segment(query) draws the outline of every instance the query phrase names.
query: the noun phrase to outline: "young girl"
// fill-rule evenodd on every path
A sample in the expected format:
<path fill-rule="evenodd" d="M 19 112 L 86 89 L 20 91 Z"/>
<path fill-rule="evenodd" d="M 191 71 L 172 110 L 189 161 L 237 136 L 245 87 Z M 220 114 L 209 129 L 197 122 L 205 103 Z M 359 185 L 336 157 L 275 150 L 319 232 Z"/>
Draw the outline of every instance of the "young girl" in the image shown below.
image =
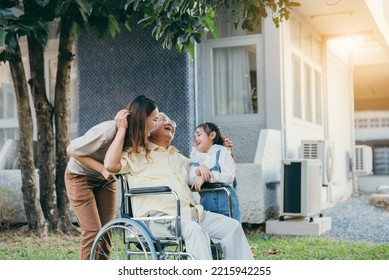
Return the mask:
<path fill-rule="evenodd" d="M 231 192 L 232 208 L 232 215 L 234 219 L 241 221 L 240 212 L 240 208 L 237 191 L 234 185 L 235 173 L 235 163 L 230 150 L 223 146 L 223 141 L 220 129 L 216 124 L 207 122 L 197 126 L 195 130 L 195 140 L 190 157 L 192 163 L 189 172 L 189 182 L 194 190 L 200 191 L 203 183 L 208 182 L 212 183 L 219 182 L 229 186 L 228 188 Z M 228 198 L 226 193 L 221 191 L 208 191 L 204 192 L 200 192 L 201 202 L 205 210 L 222 213 L 228 215 Z"/>

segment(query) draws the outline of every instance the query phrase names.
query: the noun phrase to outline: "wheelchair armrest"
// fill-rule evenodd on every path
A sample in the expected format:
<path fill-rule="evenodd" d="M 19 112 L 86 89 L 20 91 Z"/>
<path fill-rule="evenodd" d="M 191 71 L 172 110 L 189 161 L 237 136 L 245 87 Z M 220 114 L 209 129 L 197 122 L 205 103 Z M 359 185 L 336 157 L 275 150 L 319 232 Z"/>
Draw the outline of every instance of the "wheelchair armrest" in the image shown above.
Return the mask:
<path fill-rule="evenodd" d="M 222 183 L 217 183 L 219 182 L 214 183 L 204 182 L 202 185 L 201 189 L 215 189 L 219 188 L 228 187 L 228 186 Z"/>
<path fill-rule="evenodd" d="M 159 193 L 169 193 L 171 192 L 171 188 L 167 186 L 154 186 L 152 187 L 146 187 L 130 188 L 128 191 L 129 194 L 142 194 Z"/>
<path fill-rule="evenodd" d="M 225 192 L 227 196 L 228 200 L 229 217 L 233 218 L 232 207 L 232 203 L 231 192 L 229 188 L 228 189 L 229 186 L 223 183 L 218 182 L 214 183 L 204 182 L 201 187 L 201 189 L 199 192 L 221 191 Z"/>

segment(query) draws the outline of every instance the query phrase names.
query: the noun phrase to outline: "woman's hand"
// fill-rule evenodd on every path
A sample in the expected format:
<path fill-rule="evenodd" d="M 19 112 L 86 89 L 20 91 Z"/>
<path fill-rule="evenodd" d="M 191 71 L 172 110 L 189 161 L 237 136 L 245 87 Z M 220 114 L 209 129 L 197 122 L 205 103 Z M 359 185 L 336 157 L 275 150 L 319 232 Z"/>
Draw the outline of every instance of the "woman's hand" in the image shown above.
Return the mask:
<path fill-rule="evenodd" d="M 106 180 L 114 179 L 117 180 L 116 175 L 108 171 L 107 169 L 103 168 L 100 173 L 103 175 Z"/>
<path fill-rule="evenodd" d="M 116 115 L 114 119 L 117 127 L 119 128 L 121 127 L 126 128 L 128 127 L 128 123 L 127 118 L 128 117 L 130 113 L 127 109 L 122 109 L 124 110 L 120 110 Z"/>

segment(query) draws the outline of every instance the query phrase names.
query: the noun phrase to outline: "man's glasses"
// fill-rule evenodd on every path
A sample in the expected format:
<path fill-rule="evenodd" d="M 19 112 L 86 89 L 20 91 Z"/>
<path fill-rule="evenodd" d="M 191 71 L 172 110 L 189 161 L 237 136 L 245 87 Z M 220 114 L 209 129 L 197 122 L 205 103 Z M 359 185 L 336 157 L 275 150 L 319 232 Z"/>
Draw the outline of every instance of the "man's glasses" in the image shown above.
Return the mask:
<path fill-rule="evenodd" d="M 173 126 L 174 130 L 177 126 L 175 122 L 169 118 L 165 116 L 162 116 L 158 118 L 158 121 L 162 121 L 165 124 L 169 124 L 169 123 Z"/>

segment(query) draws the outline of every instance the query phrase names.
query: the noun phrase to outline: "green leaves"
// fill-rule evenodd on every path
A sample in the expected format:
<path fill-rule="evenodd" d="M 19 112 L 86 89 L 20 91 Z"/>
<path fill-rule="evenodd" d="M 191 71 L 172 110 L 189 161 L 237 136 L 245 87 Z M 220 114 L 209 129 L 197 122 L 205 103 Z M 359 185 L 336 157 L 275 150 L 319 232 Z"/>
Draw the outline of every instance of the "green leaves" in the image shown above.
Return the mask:
<path fill-rule="evenodd" d="M 126 4 L 126 9 L 134 11 L 142 18 L 137 22 L 144 27 L 150 29 L 152 35 L 156 40 L 161 41 L 162 48 L 171 49 L 175 49 L 180 52 L 188 51 L 193 58 L 194 52 L 194 44 L 201 42 L 202 36 L 205 31 L 211 31 L 215 37 L 218 35 L 213 23 L 213 18 L 215 14 L 211 6 L 207 5 L 205 1 L 181 0 L 183 1 L 173 0 L 158 0 L 150 1 L 128 0 Z"/>
<path fill-rule="evenodd" d="M 35 0 L 36 4 L 40 6 L 44 7 L 49 4 L 50 0 Z"/>
<path fill-rule="evenodd" d="M 273 21 L 277 28 L 278 28 L 281 22 L 285 20 L 288 20 L 289 18 L 290 13 L 293 7 L 297 7 L 302 5 L 298 2 L 286 0 L 279 0 L 277 3 L 274 1 L 272 12 L 272 15 Z"/>
<path fill-rule="evenodd" d="M 286 0 L 173 0 L 36 0 L 32 2 L 25 2 L 34 4 L 37 8 L 30 13 L 19 17 L 14 16 L 9 8 L 19 5 L 19 0 L 0 0 L 0 27 L 4 27 L 5 39 L 5 45 L 12 51 L 12 39 L 7 35 L 11 29 L 19 36 L 32 33 L 42 45 L 47 41 L 47 24 L 57 18 L 69 17 L 75 26 L 74 30 L 85 29 L 89 26 L 93 26 L 99 39 L 105 36 L 115 37 L 121 30 L 119 23 L 122 23 L 127 30 L 131 31 L 130 18 L 135 14 L 139 19 L 138 24 L 150 30 L 152 36 L 161 43 L 162 48 L 175 49 L 180 52 L 188 51 L 193 58 L 195 43 L 201 43 L 204 32 L 211 32 L 213 37 L 217 39 L 218 33 L 214 25 L 215 11 L 222 9 L 233 18 L 234 25 L 252 32 L 260 23 L 261 19 L 271 14 L 274 23 L 278 28 L 282 21 L 288 19 L 292 8 L 301 5 L 297 2 Z"/>

